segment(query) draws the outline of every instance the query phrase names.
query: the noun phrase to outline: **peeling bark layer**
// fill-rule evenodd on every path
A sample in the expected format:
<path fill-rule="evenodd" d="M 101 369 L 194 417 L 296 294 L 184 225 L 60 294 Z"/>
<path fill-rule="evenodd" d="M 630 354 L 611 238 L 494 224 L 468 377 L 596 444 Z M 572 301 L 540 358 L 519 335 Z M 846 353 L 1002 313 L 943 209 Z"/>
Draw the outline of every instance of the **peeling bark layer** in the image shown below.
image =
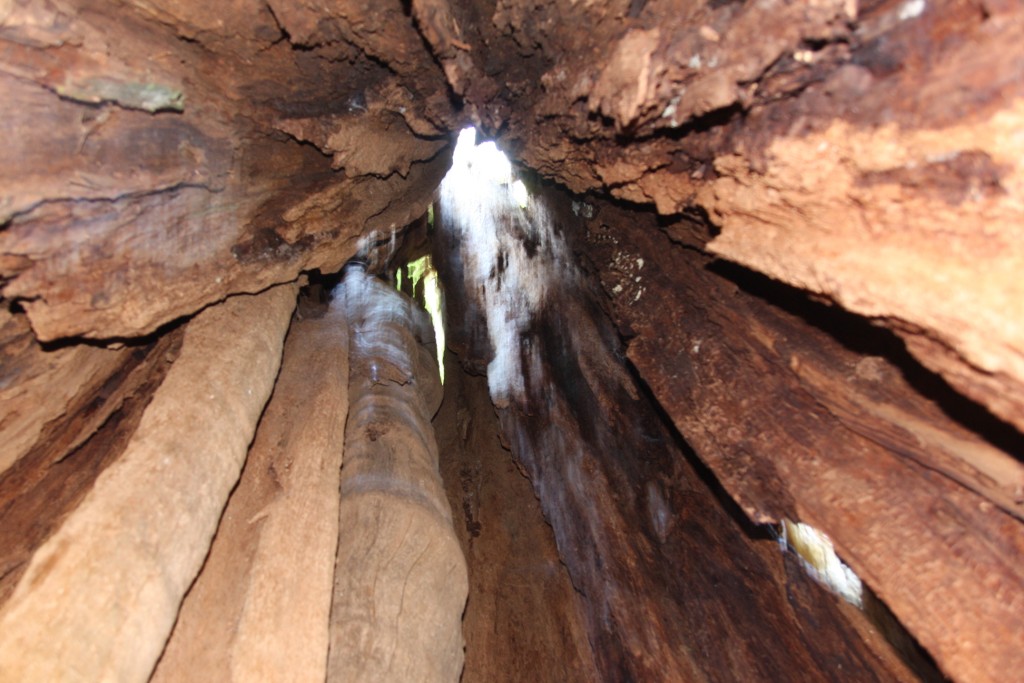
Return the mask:
<path fill-rule="evenodd" d="M 123 454 L 99 476 L 91 491 L 62 525 L 33 555 L 31 562 L 9 600 L 0 608 L 0 674 L 6 680 L 147 680 L 173 626 L 182 597 L 202 565 L 230 490 L 237 480 L 248 446 L 279 367 L 281 347 L 295 298 L 294 286 L 281 286 L 256 297 L 238 296 L 199 315 L 187 328 L 180 355 L 151 401 Z"/>
<path fill-rule="evenodd" d="M 0 474 L 7 470 L 42 439 L 50 440 L 57 429 L 56 421 L 67 416 L 78 416 L 89 411 L 86 405 L 117 370 L 125 364 L 131 352 L 80 345 L 45 351 L 35 339 L 25 316 L 3 311 L 0 329 L 0 351 L 4 370 L 0 386 L 0 404 L 3 408 L 0 427 L 4 435 L 4 448 L 0 458 Z M 110 402 L 108 410 L 101 408 L 72 440 L 72 444 L 90 433 L 103 423 L 111 409 L 116 409 L 116 402 Z"/>
<path fill-rule="evenodd" d="M 458 681 L 463 665 L 463 641 L 460 622 L 467 595 L 466 564 L 452 526 L 452 517 L 438 470 L 437 443 L 430 420 L 440 406 L 441 388 L 433 348 L 433 332 L 426 313 L 411 300 L 353 265 L 336 292 L 350 325 L 350 408 L 345 441 L 345 463 L 341 476 L 340 518 L 327 676 L 328 681 Z"/>
<path fill-rule="evenodd" d="M 175 628 L 151 681 L 217 680 L 222 681 L 309 681 L 325 679 L 328 647 L 328 629 L 338 533 L 339 477 L 342 460 L 345 419 L 348 411 L 348 324 L 337 304 L 322 318 L 293 321 L 284 349 L 281 369 L 270 401 L 262 417 L 240 481 L 223 514 L 209 556 L 183 604 Z"/>

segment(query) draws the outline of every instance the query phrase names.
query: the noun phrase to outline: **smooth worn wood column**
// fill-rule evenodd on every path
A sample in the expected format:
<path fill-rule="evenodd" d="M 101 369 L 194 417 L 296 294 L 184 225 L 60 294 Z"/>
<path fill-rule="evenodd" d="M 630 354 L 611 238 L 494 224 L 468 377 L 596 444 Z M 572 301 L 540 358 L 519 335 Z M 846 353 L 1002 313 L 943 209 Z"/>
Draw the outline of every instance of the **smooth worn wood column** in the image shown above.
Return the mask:
<path fill-rule="evenodd" d="M 92 491 L 36 554 L 0 615 L 0 681 L 147 681 L 175 622 L 181 600 L 202 565 L 229 494 L 238 479 L 249 444 L 279 368 L 283 340 L 295 301 L 296 287 L 288 284 L 255 296 L 236 296 L 200 314 L 188 324 L 181 353 L 145 411 L 142 421 L 122 456 L 99 476 Z"/>
<path fill-rule="evenodd" d="M 462 616 L 468 589 L 466 563 L 452 527 L 451 512 L 438 471 L 438 452 L 431 420 L 440 403 L 440 385 L 433 353 L 423 344 L 432 342 L 425 314 L 413 301 L 357 268 L 350 268 L 336 295 L 343 298 L 350 323 L 350 411 L 346 432 L 346 461 L 342 471 L 340 527 L 332 616 L 328 681 L 458 682 L 463 664 Z"/>
<path fill-rule="evenodd" d="M 323 317 L 294 321 L 286 342 L 282 367 L 271 399 L 262 418 L 238 486 L 228 503 L 208 560 L 184 602 L 179 619 L 152 681 L 324 681 L 328 644 L 328 627 L 338 529 L 339 474 L 342 462 L 345 419 L 348 411 L 348 337 L 343 313 L 333 306 Z"/>

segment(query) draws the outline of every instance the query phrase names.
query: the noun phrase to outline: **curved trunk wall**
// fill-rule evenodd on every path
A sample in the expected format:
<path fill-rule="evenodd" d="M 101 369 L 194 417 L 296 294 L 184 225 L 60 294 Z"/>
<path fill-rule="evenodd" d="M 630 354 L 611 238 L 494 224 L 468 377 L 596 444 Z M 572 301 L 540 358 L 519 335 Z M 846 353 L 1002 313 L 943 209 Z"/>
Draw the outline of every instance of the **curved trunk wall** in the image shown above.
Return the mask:
<path fill-rule="evenodd" d="M 448 291 L 449 344 L 470 367 L 487 366 L 491 394 L 513 454 L 530 478 L 571 580 L 578 593 L 597 670 L 609 680 L 889 680 L 914 677 L 883 647 L 876 651 L 862 639 L 837 600 L 784 560 L 768 531 L 753 529 L 693 461 L 693 454 L 661 416 L 646 389 L 628 367 L 612 321 L 601 308 L 595 282 L 565 258 L 585 245 L 572 243 L 583 224 L 565 204 L 563 215 L 553 214 L 545 197 L 536 197 L 521 209 L 504 187 L 450 186 L 451 174 L 443 187 L 435 257 Z M 503 345 L 514 361 L 489 346 Z M 495 248 L 480 245 L 491 238 Z"/>
<path fill-rule="evenodd" d="M 486 543 L 479 539 L 503 517 L 475 507 L 477 487 L 512 506 L 523 488 L 483 486 L 456 413 L 437 422 L 469 483 L 446 481 L 478 603 L 503 584 L 482 568 L 526 547 L 545 582 L 465 617 L 474 630 L 499 610 L 553 606 L 530 640 L 528 619 L 511 619 L 501 638 L 569 653 L 520 668 L 467 653 L 467 674 L 564 678 L 566 661 L 581 678 L 826 678 L 853 667 L 867 679 L 912 676 L 864 621 L 785 565 L 757 525 L 787 519 L 816 525 L 952 679 L 1001 680 L 1024 668 L 1024 465 L 1024 332 L 1021 42 L 1024 12 L 1002 0 L 827 0 L 819 2 L 420 0 L 403 2 L 0 0 L 0 84 L 5 135 L 0 170 L 0 677 L 140 680 L 171 676 L 200 661 L 231 675 L 319 676 L 343 625 L 324 625 L 325 598 L 338 604 L 338 574 L 328 574 L 344 478 L 338 444 L 349 400 L 347 361 L 325 350 L 347 347 L 305 301 L 281 354 L 299 275 L 336 272 L 356 251 L 373 255 L 371 269 L 390 272 L 422 244 L 425 212 L 450 164 L 454 133 L 470 122 L 497 136 L 547 203 L 545 242 L 532 241 L 530 224 L 517 225 L 490 256 L 453 233 L 435 232 L 435 261 L 444 265 L 449 320 L 462 367 L 489 377 L 507 444 L 532 486 L 551 532 L 526 507 Z M 261 645 L 277 638 L 282 601 L 302 624 L 288 659 Z M 430 489 L 439 520 L 446 515 L 438 480 L 413 478 Z M 436 390 L 426 402 L 409 433 L 424 434 Z M 448 628 L 446 672 L 457 669 L 457 639 Z M 296 464 L 283 442 L 320 455 Z M 411 351 L 417 387 L 430 363 Z M 210 661 L 187 654 L 208 642 Z M 467 415 L 491 408 L 464 399 Z M 493 643 L 475 630 L 466 643 Z M 566 569 L 549 569 L 553 549 Z"/>

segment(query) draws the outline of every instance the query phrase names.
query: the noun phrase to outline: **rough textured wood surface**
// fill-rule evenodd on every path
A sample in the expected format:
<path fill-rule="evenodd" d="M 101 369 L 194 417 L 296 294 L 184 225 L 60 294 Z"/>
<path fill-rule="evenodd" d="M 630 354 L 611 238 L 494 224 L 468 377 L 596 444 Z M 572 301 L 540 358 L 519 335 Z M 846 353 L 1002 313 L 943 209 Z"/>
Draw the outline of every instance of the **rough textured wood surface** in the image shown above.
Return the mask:
<path fill-rule="evenodd" d="M 0 356 L 3 367 L 0 388 L 0 475 L 10 467 L 42 438 L 49 438 L 53 422 L 65 416 L 85 412 L 86 404 L 93 399 L 100 388 L 128 359 L 130 352 L 83 345 L 75 345 L 46 351 L 35 338 L 24 315 L 17 315 L 4 310 L 0 312 Z M 95 411 L 95 418 L 81 430 L 86 436 L 102 423 L 116 402 L 112 402 L 109 409 Z"/>
<path fill-rule="evenodd" d="M 4 299 L 21 301 L 40 340 L 77 336 L 106 339 L 141 335 L 236 292 L 256 292 L 311 269 L 335 270 L 356 251 L 363 235 L 391 233 L 422 214 L 448 162 L 444 152 L 453 112 L 440 70 L 417 41 L 411 20 L 397 2 L 373 11 L 357 2 L 326 9 L 291 0 L 267 3 L 250 0 L 214 7 L 201 0 L 109 3 L 104 0 L 51 0 L 0 4 L 0 92 L 3 96 L 5 145 L 0 150 L 0 272 Z"/>
<path fill-rule="evenodd" d="M 336 305 L 321 318 L 293 321 L 287 336 L 280 373 L 250 449 L 242 476 L 226 507 L 207 561 L 184 601 L 175 627 L 151 683 L 181 681 L 323 681 L 326 674 L 329 618 L 338 532 L 339 477 L 343 454 L 344 427 L 348 409 L 348 323 Z"/>
<path fill-rule="evenodd" d="M 140 425 L 118 461 L 101 473 L 89 495 L 37 552 L 10 599 L 0 611 L 0 678 L 7 680 L 88 681 L 110 680 L 147 681 L 173 625 L 182 597 L 202 565 L 231 488 L 237 480 L 248 447 L 279 366 L 282 343 L 295 298 L 294 286 L 281 286 L 258 296 L 238 296 L 204 312 L 188 326 L 180 355 L 146 409 Z"/>
<path fill-rule="evenodd" d="M 119 354 L 120 364 L 99 386 L 77 388 L 77 394 L 61 416 L 48 422 L 38 441 L 13 465 L 0 475 L 0 604 L 6 601 L 29 565 L 32 555 L 77 507 L 104 469 L 119 458 L 138 427 L 146 407 L 163 380 L 180 350 L 184 330 L 182 326 L 152 341 L 127 347 Z M 60 377 L 51 376 L 46 383 L 55 384 Z M 32 353 L 36 359 L 46 359 L 46 354 Z M 43 400 L 40 405 L 54 405 Z"/>
<path fill-rule="evenodd" d="M 606 680 L 668 681 L 825 680 L 883 681 L 898 675 L 887 658 L 877 655 L 856 633 L 830 596 L 801 574 L 787 575 L 776 542 L 752 527 L 701 474 L 624 363 L 617 333 L 598 305 L 599 298 L 579 271 L 562 259 L 571 252 L 559 223 L 545 220 L 545 202 L 535 197 L 526 210 L 503 213 L 494 223 L 468 226 L 472 229 L 500 231 L 502 249 L 488 252 L 495 261 L 463 267 L 481 253 L 470 254 L 464 230 L 451 224 L 459 214 L 440 212 L 438 265 L 448 289 L 461 289 L 473 308 L 448 307 L 451 346 L 460 353 L 470 354 L 474 341 L 494 339 L 521 353 L 522 393 L 511 392 L 499 415 L 513 452 L 529 474 L 575 589 L 581 594 L 599 676 Z M 483 292 L 511 291 L 518 298 L 520 284 L 545 293 L 536 306 L 514 309 L 520 317 L 509 338 L 480 332 L 491 318 L 481 316 Z M 502 262 L 526 265 L 516 273 Z M 446 260 L 449 247 L 458 260 Z"/>
<path fill-rule="evenodd" d="M 592 254 L 631 358 L 669 415 L 731 494 L 756 520 L 785 514 L 820 525 L 954 676 L 981 680 L 1020 669 L 1021 430 L 1024 429 L 1024 13 L 1010 0 L 0 0 L 0 496 L 25 494 L 0 543 L 0 597 L 18 582 L 31 556 L 119 462 L 159 376 L 158 353 L 173 352 L 182 321 L 235 293 L 257 292 L 307 271 L 332 272 L 358 249 L 397 246 L 391 237 L 422 215 L 449 160 L 446 141 L 469 121 L 499 138 L 518 161 L 577 193 L 594 193 L 654 208 L 661 224 L 647 224 L 635 211 L 598 228 L 595 244 L 559 254 L 564 271 L 585 252 Z M 587 598 L 622 589 L 626 597 L 590 613 L 600 647 L 645 672 L 644 652 L 692 652 L 663 634 L 697 629 L 688 615 L 660 632 L 631 593 L 646 573 L 660 576 L 650 534 L 635 545 L 637 522 L 671 495 L 644 487 L 666 472 L 673 482 L 688 481 L 631 426 L 631 380 L 623 379 L 621 350 L 590 355 L 589 347 L 615 349 L 615 330 L 598 334 L 578 320 L 597 320 L 602 299 L 555 301 L 535 328 L 521 329 L 526 346 L 502 348 L 505 360 L 551 376 L 565 394 L 530 394 L 539 401 L 514 416 L 537 467 L 526 460 L 578 589 L 591 581 Z M 823 333 L 773 310 L 777 285 L 735 277 L 700 257 L 678 269 L 652 231 L 663 227 L 684 250 L 714 253 L 841 306 L 892 331 L 900 361 L 826 326 Z M 671 612 L 679 594 L 719 599 L 699 574 L 660 578 Z M 464 361 L 479 371 L 494 361 L 486 329 L 466 332 Z M 727 635 L 776 633 L 743 609 L 712 612 L 712 620 L 735 620 Z M 768 652 L 758 675 L 750 674 L 758 645 L 736 657 L 736 675 L 762 676 L 783 668 L 784 653 Z M 477 320 L 479 292 L 449 290 L 449 302 Z M 709 572 L 744 564 L 721 549 L 699 566 Z M 619 442 L 592 421 L 622 414 Z M 575 197 L 577 213 L 592 216 L 602 202 Z M 590 450 L 564 455 L 577 428 Z M 712 229 L 694 242 L 683 216 Z M 616 512 L 594 519 L 583 497 Z M 513 271 L 534 258 L 517 250 Z M 696 654 L 701 672 L 720 664 Z"/>
<path fill-rule="evenodd" d="M 683 243 L 676 246 L 651 222 L 638 224 L 635 216 L 605 205 L 598 219 L 587 222 L 580 243 L 596 264 L 620 326 L 631 334 L 628 356 L 684 436 L 753 520 L 770 521 L 786 517 L 805 521 L 827 532 L 844 558 L 927 648 L 947 674 L 958 680 L 995 681 L 1024 666 L 1024 577 L 1018 560 L 1024 550 L 1024 526 L 1019 522 L 1020 462 L 992 446 L 904 384 L 915 371 L 910 357 L 901 371 L 887 356 L 900 351 L 900 342 L 852 317 L 795 297 L 796 307 L 806 318 L 781 310 L 780 286 L 747 276 L 750 292 L 708 266 L 685 229 L 668 231 Z M 1001 465 L 988 470 L 971 455 L 986 454 Z M 759 290 L 776 301 L 776 307 L 757 297 Z"/>
<path fill-rule="evenodd" d="M 527 475 L 501 442 L 500 425 L 489 397 L 485 378 L 467 375 L 453 354 L 446 355 L 445 398 L 435 421 L 442 456 L 441 470 L 469 571 L 469 597 L 462 625 L 467 651 L 461 683 L 536 683 L 540 682 L 585 683 L 601 680 L 587 635 L 584 598 L 575 591 L 558 553 L 551 527 L 547 523 Z"/>
<path fill-rule="evenodd" d="M 633 2 L 619 0 L 573 3 L 543 0 L 526 7 L 511 0 L 490 9 L 484 2 L 420 2 L 420 23 L 454 90 L 463 95 L 473 119 L 501 136 L 504 147 L 526 165 L 580 193 L 594 191 L 653 207 L 666 217 L 690 210 L 707 213 L 721 232 L 708 247 L 714 252 L 802 288 L 821 293 L 852 311 L 876 318 L 906 337 L 910 352 L 960 390 L 1024 430 L 1024 292 L 1019 274 L 1024 266 L 1024 152 L 1019 131 L 1024 120 L 1021 44 L 1024 20 L 1018 3 L 947 0 L 827 0 L 815 3 Z"/>
<path fill-rule="evenodd" d="M 425 311 L 389 285 L 359 269 L 351 269 L 336 291 L 350 324 L 350 412 L 346 428 L 345 463 L 342 471 L 338 550 L 331 622 L 328 681 L 458 681 L 464 660 L 461 621 L 467 594 L 467 571 L 438 469 L 438 452 L 431 419 L 441 403 L 440 384 L 433 348 L 433 332 Z"/>

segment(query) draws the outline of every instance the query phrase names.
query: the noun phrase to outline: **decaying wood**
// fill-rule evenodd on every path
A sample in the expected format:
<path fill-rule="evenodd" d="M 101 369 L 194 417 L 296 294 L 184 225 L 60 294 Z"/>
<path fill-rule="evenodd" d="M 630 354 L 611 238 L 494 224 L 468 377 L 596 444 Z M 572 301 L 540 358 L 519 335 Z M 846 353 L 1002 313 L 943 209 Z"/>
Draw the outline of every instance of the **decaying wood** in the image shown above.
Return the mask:
<path fill-rule="evenodd" d="M 35 552 L 77 507 L 104 469 L 120 457 L 139 425 L 145 409 L 179 352 L 184 330 L 180 327 L 152 341 L 124 348 L 115 356 L 120 362 L 102 382 L 70 387 L 76 394 L 63 413 L 46 424 L 37 442 L 0 477 L 0 605 L 9 598 Z M 61 397 L 60 371 L 67 367 L 58 360 L 55 372 L 41 376 L 54 396 Z M 92 355 L 88 352 L 78 354 L 71 348 L 55 350 L 58 359 L 66 354 L 80 359 Z M 51 356 L 35 348 L 28 357 L 44 361 Z M 50 407 L 56 405 L 43 394 L 36 405 Z M 79 373 L 68 372 L 67 379 L 75 378 Z M 36 390 L 42 387 L 29 380 Z"/>
<path fill-rule="evenodd" d="M 777 0 L 744 4 L 712 2 L 534 2 L 527 12 L 519 2 L 501 2 L 488 21 L 475 21 L 476 4 L 437 0 L 427 3 L 439 38 L 424 30 L 453 88 L 464 96 L 475 120 L 500 133 L 502 146 L 529 167 L 579 193 L 594 192 L 649 206 L 667 217 L 689 210 L 705 211 L 720 230 L 709 250 L 803 289 L 821 293 L 851 311 L 875 318 L 906 337 L 911 353 L 962 392 L 1024 430 L 1024 232 L 1024 142 L 1019 134 L 1024 118 L 1021 42 L 1024 37 L 1024 16 L 1015 2 L 829 0 L 795 4 Z M 456 26 L 468 52 L 447 48 Z M 492 66 L 494 53 L 508 54 L 503 74 Z"/>
<path fill-rule="evenodd" d="M 453 354 L 446 354 L 445 399 L 434 422 L 442 454 L 441 471 L 469 569 L 469 597 L 463 621 L 467 657 L 461 683 L 489 683 L 499 681 L 586 683 L 601 680 L 587 634 L 584 599 L 574 589 L 565 566 L 561 563 L 551 528 L 546 522 L 527 476 L 500 441 L 500 425 L 489 397 L 486 378 L 468 376 Z"/>
<path fill-rule="evenodd" d="M 739 289 L 735 283 L 707 269 L 707 259 L 692 248 L 674 247 L 653 225 L 637 226 L 635 219 L 606 206 L 600 221 L 592 221 L 588 251 L 600 268 L 603 284 L 612 298 L 619 324 L 633 336 L 627 353 L 683 435 L 752 519 L 765 522 L 787 517 L 805 521 L 827 532 L 843 557 L 902 620 L 948 675 L 958 680 L 996 681 L 1024 666 L 1024 578 L 1018 559 L 1024 551 L 1024 526 L 1020 525 L 1021 504 L 1012 492 L 1020 485 L 1021 463 L 954 422 L 927 399 L 917 394 L 883 356 L 859 356 L 823 331 Z M 619 245 L 600 239 L 602 223 L 617 229 Z M 850 341 L 864 345 L 870 340 L 855 327 Z"/>
<path fill-rule="evenodd" d="M 6 680 L 47 681 L 147 680 L 173 626 L 182 597 L 202 565 L 230 490 L 236 481 L 279 366 L 282 343 L 295 298 L 295 286 L 278 287 L 258 296 L 238 296 L 205 311 L 188 325 L 180 355 L 146 409 L 140 424 L 119 460 L 102 472 L 88 496 L 36 553 L 9 601 L 0 609 L 0 677 Z"/>
<path fill-rule="evenodd" d="M 348 362 L 347 322 L 336 305 L 322 318 L 294 321 L 289 331 L 280 372 L 271 399 L 263 415 L 239 483 L 224 512 L 209 557 L 184 602 L 174 630 L 151 681 L 323 681 L 328 649 L 328 627 L 338 533 L 338 490 L 347 410 Z"/>
<path fill-rule="evenodd" d="M 350 322 L 350 408 L 345 441 L 345 463 L 342 473 L 338 551 L 330 632 L 328 681 L 458 681 L 463 663 L 462 615 L 467 595 L 466 563 L 452 527 L 451 512 L 438 471 L 437 445 L 430 419 L 440 405 L 440 381 L 431 351 L 422 343 L 434 339 L 425 311 L 382 281 L 353 268 L 336 291 Z"/>
<path fill-rule="evenodd" d="M 0 151 L 0 289 L 5 300 L 20 300 L 40 340 L 74 336 L 105 339 L 140 336 L 237 292 L 255 293 L 311 269 L 337 270 L 357 249 L 360 237 L 371 231 L 389 232 L 422 215 L 446 167 L 447 127 L 437 127 L 453 115 L 441 74 L 398 3 L 383 5 L 364 18 L 295 2 L 244 2 L 214 10 L 201 0 L 112 4 L 103 0 L 54 0 L 43 3 L 0 4 L 0 91 L 3 95 L 5 142 Z M 309 49 L 293 50 L 286 32 L 294 30 L 294 41 L 310 40 Z"/>
<path fill-rule="evenodd" d="M 788 517 L 819 526 L 954 679 L 999 681 L 1024 669 L 1023 470 L 1019 450 L 1024 414 L 1024 14 L 1012 0 L 628 1 L 427 0 L 366 2 L 305 0 L 0 0 L 0 362 L 0 678 L 141 680 L 148 674 L 204 555 L 272 379 L 292 290 L 217 303 L 234 294 L 259 292 L 308 270 L 334 271 L 362 246 L 384 242 L 422 214 L 449 162 L 446 144 L 458 127 L 474 121 L 522 163 L 577 193 L 593 192 L 654 208 L 665 227 L 681 215 L 698 215 L 716 234 L 672 248 L 653 223 L 595 200 L 599 216 L 585 251 L 596 265 L 635 370 L 726 490 L 756 522 Z M 586 609 L 591 642 L 606 678 L 828 679 L 838 662 L 870 679 L 891 674 L 816 590 L 787 575 L 769 544 L 746 538 L 652 411 L 590 294 L 560 293 L 516 340 L 531 395 L 501 416 L 554 530 L 561 557 Z M 344 487 L 330 642 L 330 675 L 411 678 L 453 678 L 460 661 L 457 617 L 465 583 L 426 423 L 438 398 L 421 315 L 364 332 L 366 348 L 404 348 L 391 362 L 361 365 Z M 777 310 L 771 293 L 738 290 L 707 254 L 719 255 L 884 325 L 949 386 L 920 388 L 885 353 L 842 348 L 831 331 Z M 224 540 L 251 574 L 231 595 L 287 597 L 258 587 L 296 568 L 268 549 L 328 544 L 289 534 L 292 497 L 279 491 L 265 517 L 260 508 L 273 481 L 305 491 L 311 471 L 257 470 L 250 514 L 225 518 Z M 245 609 L 209 598 L 243 621 L 217 655 L 223 676 L 258 677 L 277 666 L 263 616 L 285 616 L 255 596 Z M 476 289 L 451 287 L 466 365 L 484 369 L 491 359 Z M 974 434 L 933 393 L 970 398 L 1004 421 Z M 322 632 L 291 648 L 311 662 Z M 184 334 L 184 353 L 164 380 L 161 353 L 174 358 Z M 450 252 L 448 283 L 456 282 L 464 264 Z M 445 622 L 417 635 L 411 631 L 432 614 Z M 579 253 L 567 248 L 557 269 L 569 272 Z M 182 623 L 203 624 L 207 607 L 196 607 Z M 331 537 L 334 520 L 302 529 Z M 371 593 L 374 579 L 399 588 Z M 82 345 L 79 337 L 128 345 Z"/>
<path fill-rule="evenodd" d="M 665 681 L 830 680 L 908 680 L 906 673 L 891 657 L 879 655 L 859 636 L 830 595 L 800 572 L 788 575 L 775 541 L 751 529 L 705 481 L 623 362 L 618 338 L 582 274 L 559 258 L 570 250 L 559 235 L 542 232 L 544 201 L 538 198 L 525 209 L 474 229 L 507 231 L 494 263 L 460 267 L 474 257 L 466 240 L 449 256 L 443 249 L 435 261 L 450 289 L 455 282 L 472 305 L 447 310 L 450 344 L 462 354 L 490 335 L 479 331 L 486 319 L 479 313 L 484 292 L 505 291 L 523 281 L 546 292 L 544 299 L 507 341 L 522 354 L 524 392 L 499 411 L 503 431 L 530 478 L 575 589 L 580 593 L 597 670 L 607 680 Z M 516 262 L 512 249 L 526 249 L 525 239 L 532 250 L 519 274 L 501 267 L 501 261 Z M 442 212 L 438 234 L 466 234 L 444 222 L 458 219 Z"/>
<path fill-rule="evenodd" d="M 100 387 L 130 357 L 130 352 L 123 349 L 115 350 L 78 344 L 46 351 L 37 343 L 24 315 L 13 315 L 5 310 L 0 312 L 0 352 L 2 359 L 3 376 L 0 382 L 0 432 L 4 441 L 0 453 L 0 475 L 10 467 L 42 438 L 52 439 L 52 422 L 65 415 L 81 413 Z M 105 401 L 73 442 L 92 433 L 118 405 Z"/>

